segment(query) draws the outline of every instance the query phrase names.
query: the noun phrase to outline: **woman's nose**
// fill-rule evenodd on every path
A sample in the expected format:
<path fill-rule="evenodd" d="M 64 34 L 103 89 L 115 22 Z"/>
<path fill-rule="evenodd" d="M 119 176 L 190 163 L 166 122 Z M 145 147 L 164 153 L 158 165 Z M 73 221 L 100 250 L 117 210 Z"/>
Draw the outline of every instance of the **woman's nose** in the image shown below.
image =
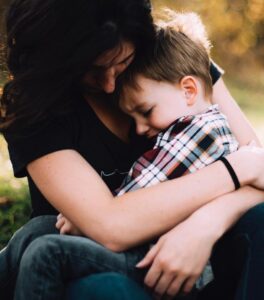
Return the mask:
<path fill-rule="evenodd" d="M 101 86 L 105 93 L 110 93 L 114 92 L 115 88 L 115 83 L 117 75 L 114 67 L 109 67 L 105 72 L 103 81 Z"/>

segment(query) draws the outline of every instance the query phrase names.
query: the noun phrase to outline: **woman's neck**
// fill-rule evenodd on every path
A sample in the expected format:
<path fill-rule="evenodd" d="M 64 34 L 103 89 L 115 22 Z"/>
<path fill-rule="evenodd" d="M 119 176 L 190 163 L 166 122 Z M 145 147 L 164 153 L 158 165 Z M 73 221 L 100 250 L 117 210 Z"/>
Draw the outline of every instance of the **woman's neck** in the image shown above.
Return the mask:
<path fill-rule="evenodd" d="M 97 97 L 85 96 L 85 99 L 102 123 L 114 134 L 119 138 L 125 142 L 129 143 L 129 132 L 131 125 L 131 118 L 122 112 L 119 108 L 110 97 Z"/>

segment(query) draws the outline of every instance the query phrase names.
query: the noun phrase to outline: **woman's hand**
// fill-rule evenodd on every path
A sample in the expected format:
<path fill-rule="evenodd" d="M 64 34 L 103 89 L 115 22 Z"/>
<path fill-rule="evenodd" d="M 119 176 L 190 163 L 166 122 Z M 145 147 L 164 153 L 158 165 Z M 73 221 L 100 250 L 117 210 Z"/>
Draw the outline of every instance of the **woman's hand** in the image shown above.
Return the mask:
<path fill-rule="evenodd" d="M 211 221 L 208 217 L 202 220 L 196 216 L 192 216 L 164 235 L 160 238 L 156 245 L 154 245 L 142 261 L 137 264 L 137 268 L 144 268 L 150 266 L 150 268 L 145 278 L 145 284 L 149 287 L 153 289 L 154 293 L 160 297 L 165 296 L 172 297 L 180 292 L 185 293 L 189 293 L 192 289 L 203 270 L 210 256 L 213 246 L 217 239 L 213 232 L 208 227 Z"/>
<path fill-rule="evenodd" d="M 71 222 L 65 217 L 61 214 L 60 213 L 57 217 L 57 220 L 56 227 L 60 232 L 60 234 L 80 235 L 82 235 L 82 232 Z"/>

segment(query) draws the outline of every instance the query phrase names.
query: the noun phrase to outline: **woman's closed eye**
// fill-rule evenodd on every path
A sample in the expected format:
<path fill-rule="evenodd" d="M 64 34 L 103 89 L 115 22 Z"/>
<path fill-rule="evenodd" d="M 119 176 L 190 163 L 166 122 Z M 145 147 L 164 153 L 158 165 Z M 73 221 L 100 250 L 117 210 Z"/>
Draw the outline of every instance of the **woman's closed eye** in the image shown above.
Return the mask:
<path fill-rule="evenodd" d="M 135 53 L 133 52 L 128 56 L 124 59 L 124 60 L 119 63 L 120 64 L 128 66 L 132 61 L 134 59 Z"/>

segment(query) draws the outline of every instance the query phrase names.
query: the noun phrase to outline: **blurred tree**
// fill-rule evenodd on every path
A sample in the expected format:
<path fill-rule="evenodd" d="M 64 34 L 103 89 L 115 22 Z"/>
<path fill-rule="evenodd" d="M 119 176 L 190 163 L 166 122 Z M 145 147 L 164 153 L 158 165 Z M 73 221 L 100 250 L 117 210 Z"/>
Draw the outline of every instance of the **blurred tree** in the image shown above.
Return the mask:
<path fill-rule="evenodd" d="M 225 67 L 228 66 L 236 67 L 236 72 L 238 67 L 244 68 L 248 68 L 248 64 L 256 69 L 264 68 L 264 0 L 211 0 L 207 1 L 191 0 L 187 1 L 171 0 L 153 0 L 154 8 L 156 12 L 162 7 L 168 7 L 180 11 L 194 11 L 200 14 L 207 28 L 214 47 L 212 50 L 213 57 Z"/>
<path fill-rule="evenodd" d="M 2 82 L 6 77 L 6 72 L 5 64 L 3 63 L 5 60 L 3 56 L 5 55 L 4 48 L 3 43 L 4 45 L 4 16 L 5 10 L 7 6 L 10 2 L 10 0 L 0 0 L 0 85 Z"/>
<path fill-rule="evenodd" d="M 207 27 L 210 37 L 214 46 L 212 53 L 213 57 L 226 69 L 232 68 L 238 72 L 237 68 L 246 69 L 249 65 L 255 69 L 263 69 L 264 65 L 264 0 L 210 0 L 206 1 L 198 0 L 191 0 L 187 1 L 179 0 L 151 0 L 156 11 L 163 7 L 169 7 L 176 10 L 185 11 L 194 11 L 200 14 Z M 0 0 L 0 17 L 3 17 L 4 8 L 12 0 Z M 1 19 L 0 24 L 4 24 Z"/>
<path fill-rule="evenodd" d="M 1 16 L 0 14 L 1 18 L 3 15 L 3 11 L 4 13 L 5 8 L 10 2 L 10 0 L 0 0 L 0 12 Z"/>

